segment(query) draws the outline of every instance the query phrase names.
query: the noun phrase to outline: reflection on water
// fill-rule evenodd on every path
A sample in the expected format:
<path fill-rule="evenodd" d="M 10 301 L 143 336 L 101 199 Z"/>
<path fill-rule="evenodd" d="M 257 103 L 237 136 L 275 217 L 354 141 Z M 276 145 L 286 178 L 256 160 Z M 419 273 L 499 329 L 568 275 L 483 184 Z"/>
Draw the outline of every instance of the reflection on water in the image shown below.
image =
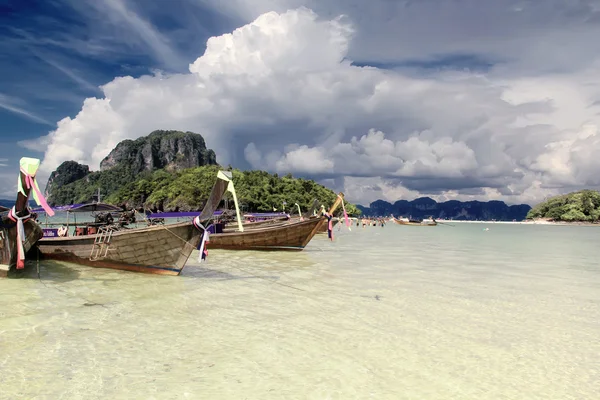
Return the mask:
<path fill-rule="evenodd" d="M 594 399 L 600 392 L 600 340 L 600 271 L 595 253 L 600 230 L 577 227 L 552 227 L 490 224 L 487 232 L 478 223 L 430 228 L 391 226 L 337 231 L 334 244 L 322 236 L 315 238 L 304 252 L 244 252 L 210 251 L 208 263 L 196 264 L 196 252 L 180 277 L 156 276 L 50 262 L 40 262 L 40 279 L 34 262 L 23 279 L 0 280 L 0 398 L 73 399 L 125 398 L 154 399 L 556 399 Z"/>

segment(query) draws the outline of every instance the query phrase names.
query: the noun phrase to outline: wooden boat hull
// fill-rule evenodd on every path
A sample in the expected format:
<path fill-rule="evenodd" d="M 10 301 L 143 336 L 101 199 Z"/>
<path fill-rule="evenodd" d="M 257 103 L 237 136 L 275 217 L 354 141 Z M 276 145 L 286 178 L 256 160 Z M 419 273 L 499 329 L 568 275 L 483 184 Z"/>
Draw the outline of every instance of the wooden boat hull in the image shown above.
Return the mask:
<path fill-rule="evenodd" d="M 280 218 L 275 218 L 268 220 L 252 222 L 247 222 L 242 224 L 244 230 L 267 227 L 269 226 L 285 224 L 289 222 L 295 221 L 297 219 L 293 218 L 282 217 Z M 237 230 L 237 223 L 232 223 L 224 227 L 224 232 L 232 232 Z"/>
<path fill-rule="evenodd" d="M 320 224 L 317 231 L 318 234 L 323 234 L 328 232 L 328 224 L 326 223 L 322 223 L 324 224 Z"/>
<path fill-rule="evenodd" d="M 5 216 L 1 217 L 2 225 L 0 228 L 0 277 L 7 277 L 10 271 L 15 270 L 17 258 L 17 230 L 16 223 Z M 43 229 L 33 220 L 24 221 L 25 236 L 24 249 L 26 253 L 43 237 Z"/>
<path fill-rule="evenodd" d="M 272 250 L 283 251 L 287 250 L 292 251 L 300 251 L 307 245 L 317 232 L 317 228 L 324 218 L 311 218 L 303 221 L 296 221 L 249 229 L 242 232 L 227 232 L 210 235 L 209 242 L 206 247 L 209 249 L 248 250 L 256 250 L 267 251 Z"/>
<path fill-rule="evenodd" d="M 202 233 L 189 222 L 178 223 L 178 224 L 154 226 L 113 232 L 105 257 L 92 260 L 91 255 L 98 234 L 79 236 L 44 238 L 38 241 L 38 247 L 44 258 L 70 262 L 96 267 L 166 275 L 179 275 L 183 269 L 193 250 L 199 245 Z"/>

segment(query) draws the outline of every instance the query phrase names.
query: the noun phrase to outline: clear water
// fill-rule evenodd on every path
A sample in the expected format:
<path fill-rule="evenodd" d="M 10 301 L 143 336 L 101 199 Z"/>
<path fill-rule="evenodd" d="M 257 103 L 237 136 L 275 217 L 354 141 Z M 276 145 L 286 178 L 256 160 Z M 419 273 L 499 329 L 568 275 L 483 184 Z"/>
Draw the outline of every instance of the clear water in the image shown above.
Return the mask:
<path fill-rule="evenodd" d="M 267 253 L 210 251 L 208 263 L 197 264 L 195 252 L 181 277 L 156 276 L 49 262 L 40 264 L 41 282 L 33 269 L 28 279 L 0 280 L 0 399 L 595 399 L 600 398 L 600 269 L 597 256 L 599 228 L 484 224 L 458 224 L 454 226 L 422 227 L 393 226 L 341 229 L 332 244 L 323 236 L 316 237 L 302 253 Z"/>

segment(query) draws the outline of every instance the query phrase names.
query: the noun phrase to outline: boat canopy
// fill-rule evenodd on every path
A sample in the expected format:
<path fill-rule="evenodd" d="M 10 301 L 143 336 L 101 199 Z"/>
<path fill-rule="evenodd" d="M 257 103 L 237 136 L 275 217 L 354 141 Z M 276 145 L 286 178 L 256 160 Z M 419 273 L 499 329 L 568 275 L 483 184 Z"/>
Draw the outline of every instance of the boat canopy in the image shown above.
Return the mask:
<path fill-rule="evenodd" d="M 101 211 L 116 212 L 123 211 L 122 208 L 112 205 L 104 203 L 82 203 L 76 204 L 52 207 L 55 212 L 92 212 Z M 32 209 L 32 212 L 39 213 L 45 213 L 45 211 L 42 207 Z"/>
<path fill-rule="evenodd" d="M 200 215 L 200 211 L 192 211 L 188 212 L 162 212 L 152 213 L 148 214 L 148 218 L 167 218 L 190 217 L 195 217 Z M 280 213 L 250 213 L 244 214 L 244 217 L 249 218 L 268 218 L 285 217 L 289 217 L 289 214 L 282 212 Z M 220 210 L 214 212 L 213 216 L 217 217 L 222 215 L 224 211 Z"/>
<path fill-rule="evenodd" d="M 201 212 L 199 211 L 191 211 L 189 212 L 164 212 L 150 213 L 148 214 L 148 218 L 168 218 L 189 217 L 194 217 L 199 216 Z M 212 216 L 219 216 L 223 214 L 223 211 L 215 211 Z"/>

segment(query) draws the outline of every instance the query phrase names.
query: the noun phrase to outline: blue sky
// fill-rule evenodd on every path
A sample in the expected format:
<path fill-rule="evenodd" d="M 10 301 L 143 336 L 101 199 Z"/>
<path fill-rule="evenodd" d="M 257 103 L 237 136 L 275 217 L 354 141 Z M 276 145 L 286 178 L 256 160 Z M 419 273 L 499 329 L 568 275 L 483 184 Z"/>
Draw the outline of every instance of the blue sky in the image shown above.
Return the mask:
<path fill-rule="evenodd" d="M 596 0 L 534 2 L 526 0 L 397 1 L 317 0 L 97 0 L 0 0 L 0 119 L 0 183 L 4 182 L 0 197 L 12 197 L 18 160 L 22 155 L 42 158 L 41 184 L 59 163 L 71 158 L 97 168 L 100 159 L 120 140 L 142 136 L 154 129 L 183 129 L 202 133 L 223 164 L 312 177 L 363 204 L 379 198 L 393 201 L 427 194 L 437 199 L 499 199 L 532 204 L 547 196 L 583 187 L 598 187 L 596 154 L 600 109 L 599 8 Z"/>
<path fill-rule="evenodd" d="M 0 158 L 8 158 L 9 165 L 13 170 L 21 156 L 43 157 L 43 153 L 31 151 L 17 146 L 17 141 L 37 138 L 56 128 L 56 122 L 67 116 L 76 116 L 85 98 L 103 95 L 98 87 L 117 76 L 128 75 L 138 76 L 156 69 L 172 72 L 187 71 L 188 64 L 203 52 L 208 37 L 233 29 L 235 25 L 234 20 L 200 5 L 183 0 L 153 1 L 134 11 L 145 17 L 150 24 L 167 38 L 174 60 L 167 60 L 139 37 L 123 37 L 131 35 L 127 29 L 118 29 L 119 22 L 104 21 L 108 12 L 91 6 L 92 2 L 63 0 L 0 0 L 0 116 L 2 123 L 0 134 Z"/>

